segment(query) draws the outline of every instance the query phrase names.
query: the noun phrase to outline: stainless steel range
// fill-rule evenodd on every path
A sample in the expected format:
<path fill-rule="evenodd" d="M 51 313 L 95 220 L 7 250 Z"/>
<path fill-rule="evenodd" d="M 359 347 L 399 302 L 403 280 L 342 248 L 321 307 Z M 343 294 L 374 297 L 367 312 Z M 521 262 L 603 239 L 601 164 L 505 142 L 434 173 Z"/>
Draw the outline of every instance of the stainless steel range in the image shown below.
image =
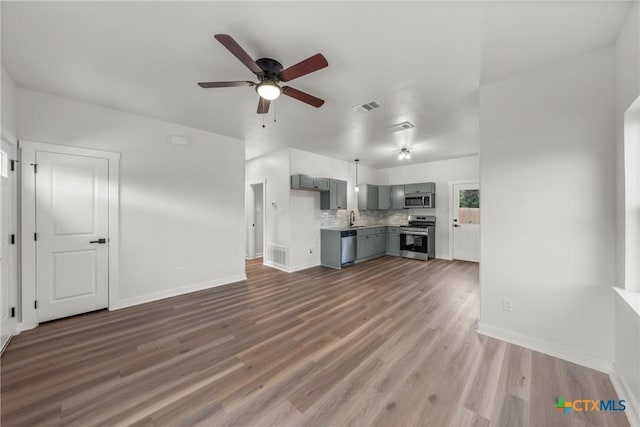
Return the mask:
<path fill-rule="evenodd" d="M 427 260 L 435 258 L 435 234 L 436 216 L 409 216 L 408 221 L 409 225 L 401 227 L 400 234 L 400 256 L 408 258 L 423 260 Z"/>

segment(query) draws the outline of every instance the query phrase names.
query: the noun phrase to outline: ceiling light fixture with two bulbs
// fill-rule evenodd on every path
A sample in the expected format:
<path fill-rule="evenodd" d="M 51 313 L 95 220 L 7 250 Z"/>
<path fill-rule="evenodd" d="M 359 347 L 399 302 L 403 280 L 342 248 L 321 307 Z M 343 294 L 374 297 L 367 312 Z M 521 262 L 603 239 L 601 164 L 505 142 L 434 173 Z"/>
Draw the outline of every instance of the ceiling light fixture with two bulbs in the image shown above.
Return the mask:
<path fill-rule="evenodd" d="M 411 159 L 410 150 L 407 148 L 402 148 L 398 156 L 398 160 L 400 160 L 407 159 L 407 160 Z"/>

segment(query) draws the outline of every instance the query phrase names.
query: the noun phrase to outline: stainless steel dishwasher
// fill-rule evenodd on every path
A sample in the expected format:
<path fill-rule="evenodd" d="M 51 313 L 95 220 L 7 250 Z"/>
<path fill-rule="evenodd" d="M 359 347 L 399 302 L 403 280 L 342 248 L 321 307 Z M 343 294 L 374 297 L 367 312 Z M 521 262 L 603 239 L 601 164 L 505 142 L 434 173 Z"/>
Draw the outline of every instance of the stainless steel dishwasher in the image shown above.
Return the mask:
<path fill-rule="evenodd" d="M 341 266 L 349 265 L 354 263 L 356 258 L 357 242 L 357 232 L 358 231 L 354 230 L 341 231 Z"/>

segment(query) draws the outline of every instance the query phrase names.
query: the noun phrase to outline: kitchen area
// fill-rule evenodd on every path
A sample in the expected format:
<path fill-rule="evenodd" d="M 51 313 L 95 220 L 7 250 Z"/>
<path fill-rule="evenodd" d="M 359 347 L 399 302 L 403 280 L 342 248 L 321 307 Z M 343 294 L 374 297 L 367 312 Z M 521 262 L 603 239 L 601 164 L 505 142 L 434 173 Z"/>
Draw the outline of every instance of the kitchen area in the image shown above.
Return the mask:
<path fill-rule="evenodd" d="M 386 255 L 402 257 L 425 261 L 435 258 L 435 241 L 436 217 L 432 215 L 409 215 L 409 209 L 435 209 L 435 183 L 411 183 L 395 185 L 382 185 L 360 184 L 357 193 L 357 210 L 346 210 L 347 202 L 347 181 L 298 174 L 291 176 L 291 190 L 314 191 L 320 192 L 320 207 L 326 220 L 321 228 L 321 265 L 338 269 Z"/>

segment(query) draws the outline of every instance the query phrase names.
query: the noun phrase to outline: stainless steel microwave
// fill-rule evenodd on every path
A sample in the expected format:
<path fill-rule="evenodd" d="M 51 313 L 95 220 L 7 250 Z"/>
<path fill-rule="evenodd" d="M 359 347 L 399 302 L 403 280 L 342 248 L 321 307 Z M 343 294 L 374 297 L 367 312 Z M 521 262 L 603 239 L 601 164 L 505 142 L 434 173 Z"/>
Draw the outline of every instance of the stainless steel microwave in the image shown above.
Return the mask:
<path fill-rule="evenodd" d="M 405 195 L 404 208 L 435 208 L 435 193 L 415 193 L 410 195 Z"/>

